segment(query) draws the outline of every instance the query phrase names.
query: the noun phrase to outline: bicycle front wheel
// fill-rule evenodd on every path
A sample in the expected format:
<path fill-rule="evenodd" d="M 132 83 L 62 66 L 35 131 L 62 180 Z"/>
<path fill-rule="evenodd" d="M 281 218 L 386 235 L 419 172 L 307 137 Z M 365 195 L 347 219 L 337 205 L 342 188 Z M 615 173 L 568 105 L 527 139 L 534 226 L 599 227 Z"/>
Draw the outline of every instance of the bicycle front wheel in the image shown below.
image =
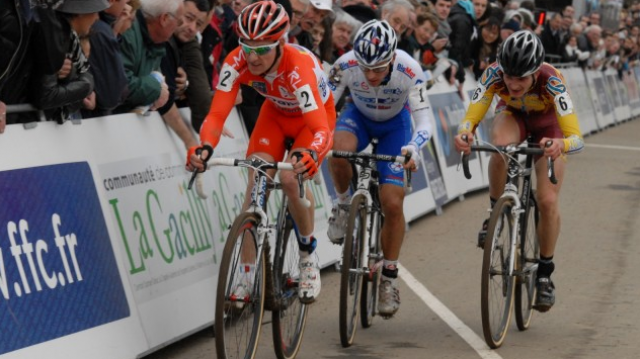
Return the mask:
<path fill-rule="evenodd" d="M 366 235 L 366 221 L 367 217 L 366 208 L 367 201 L 365 195 L 357 195 L 352 199 L 349 214 L 347 229 L 345 236 L 343 248 L 341 274 L 339 319 L 341 344 L 344 347 L 352 346 L 356 331 L 359 311 L 358 310 L 359 298 L 361 291 L 363 277 L 360 266 L 362 262 L 362 249 L 365 244 L 364 239 Z"/>
<path fill-rule="evenodd" d="M 298 297 L 299 259 L 299 251 L 298 242 L 291 218 L 282 218 L 283 224 L 278 234 L 273 265 L 273 288 L 274 306 L 272 310 L 272 322 L 274 349 L 276 354 L 279 359 L 295 358 L 300 348 L 303 336 L 307 315 L 307 306 L 301 303 Z"/>
<path fill-rule="evenodd" d="M 250 359 L 254 358 L 259 338 L 264 309 L 264 252 L 260 252 L 257 245 L 259 217 L 252 213 L 242 213 L 235 220 L 227 239 L 222 257 L 218 279 L 215 315 L 215 336 L 217 357 L 227 359 Z"/>
<path fill-rule="evenodd" d="M 488 227 L 484 250 L 481 286 L 481 308 L 483 332 L 485 340 L 489 347 L 494 348 L 500 347 L 505 339 L 510 319 L 513 302 L 514 286 L 514 277 L 509 275 L 510 240 L 513 230 L 514 219 L 512 211 L 514 203 L 510 198 L 503 197 L 499 199 L 493 208 Z"/>
<path fill-rule="evenodd" d="M 383 257 L 381 247 L 380 236 L 383 219 L 381 212 L 377 210 L 373 210 L 369 216 L 370 220 L 368 229 L 369 233 L 369 259 L 368 257 L 369 269 L 368 276 L 366 276 L 362 282 L 362 287 L 361 302 L 360 306 L 361 310 L 360 316 L 362 328 L 368 328 L 373 324 L 373 320 L 376 313 L 377 302 L 378 298 L 378 290 L 381 274 Z"/>
<path fill-rule="evenodd" d="M 539 214 L 534 192 L 533 191 L 528 203 L 528 207 L 523 214 L 520 237 L 519 250 L 519 269 L 521 274 L 518 276 L 515 291 L 515 316 L 518 329 L 522 331 L 529 328 L 533 312 L 533 304 L 536 293 L 535 278 L 536 280 L 537 266 L 536 264 L 539 257 L 539 246 L 537 230 L 539 219 Z"/>

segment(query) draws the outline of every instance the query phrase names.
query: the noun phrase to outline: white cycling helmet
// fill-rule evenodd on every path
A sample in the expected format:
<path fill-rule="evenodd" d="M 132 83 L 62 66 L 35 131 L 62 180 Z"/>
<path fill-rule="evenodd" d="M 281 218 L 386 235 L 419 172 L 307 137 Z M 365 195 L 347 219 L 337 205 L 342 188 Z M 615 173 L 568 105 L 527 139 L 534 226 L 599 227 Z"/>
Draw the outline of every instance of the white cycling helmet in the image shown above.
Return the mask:
<path fill-rule="evenodd" d="M 354 42 L 354 51 L 356 58 L 360 64 L 369 67 L 382 63 L 391 61 L 394 55 L 397 45 L 397 37 L 394 30 L 387 21 L 383 20 L 382 21 L 374 19 L 364 24 L 357 33 Z"/>

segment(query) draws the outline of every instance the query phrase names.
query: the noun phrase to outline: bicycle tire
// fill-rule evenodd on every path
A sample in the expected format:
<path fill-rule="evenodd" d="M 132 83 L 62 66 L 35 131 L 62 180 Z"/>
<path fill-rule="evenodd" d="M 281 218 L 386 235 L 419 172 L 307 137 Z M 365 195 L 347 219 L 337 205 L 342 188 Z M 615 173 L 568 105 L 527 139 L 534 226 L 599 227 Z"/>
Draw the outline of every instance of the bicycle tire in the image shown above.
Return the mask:
<path fill-rule="evenodd" d="M 299 249 L 296 231 L 293 230 L 293 222 L 287 214 L 284 218 L 278 220 L 283 222 L 277 238 L 273 263 L 273 283 L 274 307 L 272 311 L 272 323 L 274 350 L 278 359 L 288 359 L 296 357 L 301 345 L 307 318 L 308 307 L 298 299 L 299 255 Z"/>
<path fill-rule="evenodd" d="M 501 197 L 493 208 L 488 227 L 483 256 L 481 294 L 481 308 L 483 332 L 485 340 L 488 346 L 494 349 L 500 347 L 505 339 L 511 315 L 513 305 L 514 283 L 514 278 L 506 273 L 509 261 L 510 240 L 514 222 L 512 211 L 513 201 L 507 197 Z"/>
<path fill-rule="evenodd" d="M 378 289 L 382 268 L 382 264 L 377 262 L 382 261 L 382 254 L 380 238 L 383 216 L 378 210 L 372 210 L 369 223 L 370 239 L 369 261 L 368 259 L 370 274 L 362 282 L 362 287 L 361 302 L 360 306 L 361 310 L 360 316 L 362 328 L 367 328 L 371 327 L 375 316 L 378 298 Z"/>
<path fill-rule="evenodd" d="M 537 271 L 535 265 L 539 256 L 539 246 L 537 230 L 539 219 L 539 214 L 534 192 L 532 191 L 527 208 L 523 214 L 520 236 L 521 240 L 519 244 L 519 266 L 524 275 L 518 276 L 515 291 L 515 311 L 516 323 L 519 330 L 523 331 L 529 328 L 533 312 L 533 303 L 535 299 L 536 291 L 535 281 Z"/>
<path fill-rule="evenodd" d="M 343 248 L 341 273 L 340 294 L 339 322 L 341 343 L 343 347 L 348 347 L 352 345 L 355 337 L 359 312 L 358 306 L 362 283 L 363 276 L 354 272 L 360 269 L 361 258 L 363 245 L 363 240 L 366 234 L 366 197 L 360 194 L 353 197 L 350 207 L 348 222 Z"/>
<path fill-rule="evenodd" d="M 245 295 L 244 300 L 238 300 L 235 293 L 242 280 L 250 280 L 248 276 L 243 277 L 240 272 L 240 267 L 245 266 L 241 259 L 243 247 L 245 256 L 251 248 L 259 254 L 255 239 L 257 236 L 257 230 L 260 220 L 256 214 L 250 213 L 242 213 L 235 220 L 228 235 L 221 261 L 218 279 L 215 314 L 215 337 L 217 357 L 221 359 L 253 359 L 255 355 L 259 339 L 264 311 L 265 291 L 265 283 L 264 279 L 265 271 L 265 253 L 261 252 L 260 257 L 255 256 L 256 263 L 253 275 L 253 284 L 249 293 Z"/>

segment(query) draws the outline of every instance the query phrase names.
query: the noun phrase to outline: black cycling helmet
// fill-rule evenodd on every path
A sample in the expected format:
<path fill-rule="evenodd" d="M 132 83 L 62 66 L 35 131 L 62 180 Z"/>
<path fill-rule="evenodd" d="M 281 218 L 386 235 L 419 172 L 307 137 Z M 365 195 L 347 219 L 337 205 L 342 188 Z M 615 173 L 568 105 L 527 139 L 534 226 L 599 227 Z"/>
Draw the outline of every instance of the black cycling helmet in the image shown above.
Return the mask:
<path fill-rule="evenodd" d="M 539 38 L 533 32 L 526 30 L 522 30 L 514 33 L 507 38 L 500 47 L 497 57 L 497 61 L 503 72 L 508 75 L 518 77 L 524 77 L 532 74 L 539 69 L 544 61 L 545 53 L 543 46 Z"/>

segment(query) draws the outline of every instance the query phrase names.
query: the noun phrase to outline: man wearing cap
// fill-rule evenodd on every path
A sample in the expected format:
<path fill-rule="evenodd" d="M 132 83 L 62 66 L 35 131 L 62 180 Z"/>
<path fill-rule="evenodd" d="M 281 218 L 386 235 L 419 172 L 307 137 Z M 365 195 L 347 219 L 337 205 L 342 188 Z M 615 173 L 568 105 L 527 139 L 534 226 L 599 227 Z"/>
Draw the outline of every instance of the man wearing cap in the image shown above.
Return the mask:
<path fill-rule="evenodd" d="M 115 113 L 130 112 L 137 108 L 142 109 L 156 110 L 164 105 L 169 100 L 169 90 L 160 71 L 160 63 L 166 53 L 164 43 L 168 41 L 183 20 L 184 10 L 183 0 L 141 0 L 141 8 L 136 17 L 136 21 L 130 29 L 122 35 L 121 45 L 121 51 L 128 83 L 129 94 L 123 104 L 114 110 Z M 165 121 L 180 138 L 188 149 L 197 144 L 193 134 L 181 118 L 174 118 L 162 117 Z"/>
<path fill-rule="evenodd" d="M 301 28 L 310 33 L 315 25 L 321 23 L 324 18 L 330 15 L 333 11 L 332 6 L 333 4 L 332 0 L 310 0 L 311 6 L 305 14 L 302 19 L 300 23 Z"/>
<path fill-rule="evenodd" d="M 66 21 L 70 27 L 62 26 L 62 30 L 69 29 L 70 43 L 67 49 L 60 49 L 62 54 L 66 53 L 66 61 L 68 65 L 63 73 L 44 75 L 37 76 L 32 101 L 38 107 L 44 110 L 48 118 L 61 123 L 70 118 L 81 118 L 79 111 L 82 108 L 92 109 L 95 105 L 94 80 L 89 71 L 89 47 L 88 36 L 92 26 L 98 18 L 98 12 L 108 8 L 109 4 L 107 0 L 67 0 L 55 10 L 63 15 L 62 25 Z"/>

